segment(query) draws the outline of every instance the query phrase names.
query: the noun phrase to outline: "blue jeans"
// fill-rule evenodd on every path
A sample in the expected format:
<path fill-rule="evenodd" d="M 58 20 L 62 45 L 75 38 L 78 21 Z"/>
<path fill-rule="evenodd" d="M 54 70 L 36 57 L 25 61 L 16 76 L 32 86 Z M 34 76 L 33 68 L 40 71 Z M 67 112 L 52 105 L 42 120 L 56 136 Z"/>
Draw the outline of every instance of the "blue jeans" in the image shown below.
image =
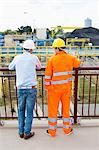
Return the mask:
<path fill-rule="evenodd" d="M 32 124 L 33 118 L 33 111 L 35 104 L 37 93 L 37 89 L 35 88 L 33 89 L 18 89 L 18 124 L 19 134 L 24 134 L 22 133 L 29 134 L 31 131 Z M 26 120 L 25 117 L 25 110 L 26 112 Z"/>

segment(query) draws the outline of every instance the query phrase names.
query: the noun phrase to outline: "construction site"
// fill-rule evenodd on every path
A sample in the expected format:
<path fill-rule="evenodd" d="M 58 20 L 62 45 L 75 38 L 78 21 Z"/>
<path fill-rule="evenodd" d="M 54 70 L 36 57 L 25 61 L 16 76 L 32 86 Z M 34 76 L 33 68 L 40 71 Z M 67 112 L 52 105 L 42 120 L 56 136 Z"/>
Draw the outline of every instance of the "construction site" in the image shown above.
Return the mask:
<path fill-rule="evenodd" d="M 59 32 L 62 34 L 60 36 L 64 37 L 65 34 L 69 36 L 66 37 L 68 38 L 64 38 L 66 45 L 66 52 L 77 57 L 81 60 L 81 67 L 98 67 L 99 65 L 99 46 L 93 42 L 95 41 L 89 37 L 89 38 L 78 36 L 79 37 L 72 37 L 74 33 L 75 33 L 77 29 L 80 33 L 81 31 L 82 30 L 78 28 L 80 27 L 55 27 L 50 36 L 54 37 L 55 35 L 55 30 L 58 29 L 59 31 L 57 35 L 59 38 Z M 16 117 L 17 115 L 16 93 L 15 89 L 16 89 L 14 76 L 10 78 L 10 77 L 6 76 L 11 73 L 15 74 L 15 72 L 7 71 L 0 71 L 1 78 L 0 81 L 0 105 L 3 109 L 1 110 L 4 110 L 4 102 L 6 105 L 5 110 L 6 108 L 8 113 L 8 116 L 12 114 Z M 6 35 L 5 38 L 5 44 L 2 46 L 0 46 L 0 68 L 2 67 L 7 68 L 9 64 L 13 59 L 16 55 L 19 55 L 23 53 L 23 50 L 21 46 L 20 47 L 20 42 L 24 41 L 25 39 L 33 37 L 30 35 Z M 85 78 L 82 76 L 79 77 L 78 92 L 78 98 L 79 108 L 78 112 L 80 116 L 81 112 L 80 104 L 82 103 L 83 95 L 84 97 L 84 102 L 86 106 L 87 107 L 89 100 L 88 101 L 89 95 L 89 82 L 91 77 L 91 87 L 90 103 L 93 104 L 94 102 L 94 95 L 97 85 L 97 103 L 99 103 L 99 81 L 96 77 L 92 77 L 88 76 L 87 75 L 97 73 L 95 74 L 99 74 L 99 70 L 82 70 L 78 72 L 81 74 L 86 74 Z M 41 32 L 39 28 L 38 40 L 35 40 L 36 49 L 33 52 L 33 54 L 37 55 L 40 60 L 42 64 L 42 67 L 45 68 L 48 60 L 54 53 L 53 49 L 52 49 L 51 45 L 54 39 L 53 38 L 49 39 L 42 39 L 42 35 L 44 38 L 45 32 L 45 30 L 41 30 Z M 44 78 L 44 71 L 40 71 L 36 74 L 38 74 L 38 84 L 37 103 L 38 111 L 39 112 L 35 111 L 35 116 L 42 116 L 45 108 L 45 112 L 46 110 L 45 117 L 47 114 L 47 93 L 45 89 L 44 88 L 43 82 Z M 74 80 L 72 81 L 73 87 L 72 87 L 71 108 L 71 114 L 72 116 L 74 112 L 73 108 L 73 104 Z M 75 30 L 68 35 L 66 32 L 64 35 L 62 31 L 64 29 L 72 29 Z M 94 31 L 97 29 L 88 28 L 87 30 L 93 33 L 93 29 Z M 85 83 L 84 95 L 82 93 L 83 87 L 84 81 Z M 1 111 L 1 115 L 4 116 L 4 111 Z M 2 78 L 3 74 L 5 77 Z M 90 109 L 93 109 L 93 107 L 91 104 L 92 108 Z M 10 111 L 9 107 L 10 108 L 12 109 Z M 83 29 L 84 31 L 85 32 L 85 29 Z M 82 35 L 84 35 L 83 32 Z M 4 99 L 4 101 L 1 100 Z"/>
<path fill-rule="evenodd" d="M 0 78 L 0 150 L 23 150 L 21 149 L 27 150 L 29 149 L 40 150 L 99 150 L 99 141 L 98 143 L 99 135 L 99 0 L 90 1 L 92 0 L 20 0 L 1 0 L 0 3 Z"/>

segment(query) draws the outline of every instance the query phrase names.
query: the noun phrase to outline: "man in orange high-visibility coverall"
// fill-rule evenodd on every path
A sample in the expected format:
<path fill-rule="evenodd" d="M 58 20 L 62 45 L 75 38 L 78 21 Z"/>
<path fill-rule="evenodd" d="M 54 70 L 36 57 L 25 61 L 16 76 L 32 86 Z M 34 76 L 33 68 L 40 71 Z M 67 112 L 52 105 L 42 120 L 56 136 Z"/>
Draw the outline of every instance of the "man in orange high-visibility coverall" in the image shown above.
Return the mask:
<path fill-rule="evenodd" d="M 47 64 L 45 72 L 45 87 L 48 91 L 48 123 L 49 127 L 47 131 L 48 134 L 52 136 L 55 136 L 56 134 L 57 122 L 57 118 L 59 102 L 61 101 L 62 105 L 62 109 L 63 125 L 63 129 L 65 133 L 65 134 L 69 135 L 73 130 L 70 124 L 70 100 L 72 84 L 72 72 L 73 68 L 78 68 L 80 65 L 80 60 L 79 60 L 75 57 L 65 52 L 65 43 L 62 39 L 58 38 L 59 39 L 55 39 L 52 46 L 54 48 L 55 54 L 55 55 L 50 58 Z"/>

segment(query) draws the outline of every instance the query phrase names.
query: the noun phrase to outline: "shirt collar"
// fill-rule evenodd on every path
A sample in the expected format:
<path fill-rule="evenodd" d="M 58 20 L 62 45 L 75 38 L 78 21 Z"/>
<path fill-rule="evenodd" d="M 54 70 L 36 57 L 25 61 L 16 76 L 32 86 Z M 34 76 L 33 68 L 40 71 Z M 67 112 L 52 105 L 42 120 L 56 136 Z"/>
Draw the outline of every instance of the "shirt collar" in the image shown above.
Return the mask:
<path fill-rule="evenodd" d="M 68 54 L 64 51 L 59 51 L 58 55 L 59 54 Z"/>
<path fill-rule="evenodd" d="M 22 53 L 25 55 L 30 55 L 30 53 L 26 51 Z"/>

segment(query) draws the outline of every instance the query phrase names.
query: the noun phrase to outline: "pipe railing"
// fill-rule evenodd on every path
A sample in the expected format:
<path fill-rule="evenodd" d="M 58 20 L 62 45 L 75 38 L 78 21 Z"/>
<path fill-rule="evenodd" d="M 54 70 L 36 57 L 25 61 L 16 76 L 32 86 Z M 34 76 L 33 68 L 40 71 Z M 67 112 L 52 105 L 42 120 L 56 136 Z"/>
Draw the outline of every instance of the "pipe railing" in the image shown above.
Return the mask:
<path fill-rule="evenodd" d="M 99 117 L 99 73 L 99 67 L 81 67 L 77 69 L 74 69 L 73 78 L 73 86 L 71 100 L 74 107 L 72 111 L 71 117 L 75 118 L 74 119 L 74 123 L 77 123 L 77 119 L 78 117 L 93 118 Z M 17 97 L 17 89 L 15 85 L 16 80 L 16 76 L 14 71 L 9 71 L 8 68 L 0 68 L 0 117 L 1 119 L 5 119 L 12 118 L 12 119 L 17 118 L 17 102 L 18 104 Z M 40 69 L 42 70 L 37 71 L 38 85 L 38 94 L 36 103 L 35 108 L 35 118 L 47 118 L 47 92 L 44 88 L 44 74 L 45 68 Z M 62 117 L 62 115 L 59 115 L 59 117 Z M 86 74 L 86 71 L 90 71 L 88 72 Z"/>

